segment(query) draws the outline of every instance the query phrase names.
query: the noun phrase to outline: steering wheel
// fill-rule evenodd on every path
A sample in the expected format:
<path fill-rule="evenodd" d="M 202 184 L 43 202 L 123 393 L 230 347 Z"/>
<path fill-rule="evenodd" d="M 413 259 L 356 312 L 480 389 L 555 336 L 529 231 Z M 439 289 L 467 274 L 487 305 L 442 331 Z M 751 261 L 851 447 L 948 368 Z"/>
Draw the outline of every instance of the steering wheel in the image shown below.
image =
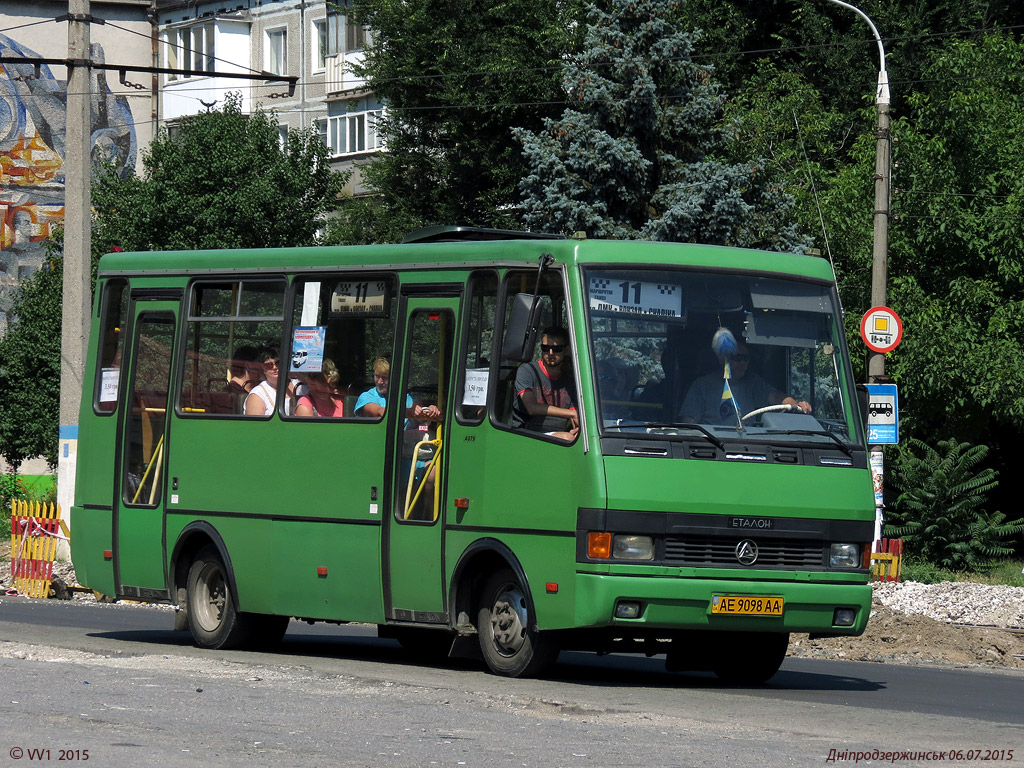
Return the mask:
<path fill-rule="evenodd" d="M 795 412 L 802 413 L 800 406 L 792 404 L 778 404 L 771 405 L 754 410 L 741 417 L 741 421 L 745 421 L 751 418 L 767 412 Z"/>

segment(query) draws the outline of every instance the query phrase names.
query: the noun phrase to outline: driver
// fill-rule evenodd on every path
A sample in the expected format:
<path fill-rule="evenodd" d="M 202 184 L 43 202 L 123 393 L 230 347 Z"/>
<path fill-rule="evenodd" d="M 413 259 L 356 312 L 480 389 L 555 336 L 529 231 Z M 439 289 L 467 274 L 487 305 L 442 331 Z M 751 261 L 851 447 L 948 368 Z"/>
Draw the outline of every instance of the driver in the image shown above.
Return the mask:
<path fill-rule="evenodd" d="M 720 358 L 721 364 L 729 363 L 731 375 L 726 388 L 722 372 L 715 371 L 695 379 L 686 395 L 680 413 L 680 420 L 685 423 L 716 424 L 735 424 L 737 417 L 735 408 L 739 408 L 741 416 L 754 410 L 770 405 L 786 404 L 798 407 L 803 413 L 810 414 L 813 408 L 807 401 L 800 401 L 774 388 L 755 372 L 749 371 L 750 356 L 748 347 L 743 341 L 737 340 L 736 352 L 728 358 Z"/>

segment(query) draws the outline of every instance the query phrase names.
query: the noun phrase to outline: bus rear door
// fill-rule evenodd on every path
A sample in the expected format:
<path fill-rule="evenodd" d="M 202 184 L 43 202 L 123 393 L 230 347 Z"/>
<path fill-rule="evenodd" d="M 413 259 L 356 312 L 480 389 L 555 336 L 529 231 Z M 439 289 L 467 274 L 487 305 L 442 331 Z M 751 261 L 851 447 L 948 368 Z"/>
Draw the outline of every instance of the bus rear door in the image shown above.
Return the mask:
<path fill-rule="evenodd" d="M 427 408 L 432 418 L 411 419 L 403 412 L 393 414 L 391 423 L 395 431 L 392 506 L 385 541 L 387 572 L 385 595 L 389 619 L 425 623 L 445 623 L 445 611 L 443 569 L 441 561 L 447 451 L 444 441 L 446 426 L 451 420 L 451 381 L 455 323 L 459 306 L 459 298 L 431 298 L 409 297 L 403 302 L 405 323 L 403 349 L 397 374 L 390 384 L 389 411 L 392 406 Z"/>
<path fill-rule="evenodd" d="M 174 344 L 180 301 L 133 297 L 131 313 L 133 333 L 128 363 L 130 367 L 121 432 L 121 449 L 119 453 L 114 524 L 115 559 L 114 570 L 118 596 L 145 598 L 166 598 L 164 542 L 164 489 L 166 485 L 168 406 Z"/>

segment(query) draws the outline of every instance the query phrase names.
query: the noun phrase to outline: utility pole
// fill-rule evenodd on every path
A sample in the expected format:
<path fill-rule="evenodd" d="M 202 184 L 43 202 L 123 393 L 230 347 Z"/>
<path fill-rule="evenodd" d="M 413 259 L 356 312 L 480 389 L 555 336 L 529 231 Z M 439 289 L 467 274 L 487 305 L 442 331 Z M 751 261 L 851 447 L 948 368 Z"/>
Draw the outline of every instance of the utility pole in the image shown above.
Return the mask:
<path fill-rule="evenodd" d="M 854 12 L 868 24 L 877 44 L 880 62 L 876 95 L 877 119 L 875 179 L 875 207 L 873 217 L 873 240 L 871 302 L 872 307 L 886 306 L 887 280 L 888 230 L 890 212 L 891 137 L 890 122 L 890 94 L 884 48 L 880 34 L 871 19 L 860 9 L 841 0 L 829 0 L 834 3 Z M 887 383 L 884 354 L 870 351 L 868 361 L 868 384 Z M 870 466 L 880 488 L 884 474 L 882 445 L 872 445 L 870 456 Z M 884 519 L 883 508 L 876 503 L 875 542 L 880 540 Z"/>
<path fill-rule="evenodd" d="M 71 509 L 74 499 L 80 401 L 83 389 L 83 375 L 87 353 L 91 305 L 90 271 L 91 265 L 91 81 L 90 0 L 69 0 L 68 45 L 68 76 L 64 167 L 65 175 L 65 197 L 59 446 L 57 485 L 58 501 L 65 521 L 71 529 Z M 66 542 L 59 542 L 58 554 L 68 558 L 71 550 Z"/>

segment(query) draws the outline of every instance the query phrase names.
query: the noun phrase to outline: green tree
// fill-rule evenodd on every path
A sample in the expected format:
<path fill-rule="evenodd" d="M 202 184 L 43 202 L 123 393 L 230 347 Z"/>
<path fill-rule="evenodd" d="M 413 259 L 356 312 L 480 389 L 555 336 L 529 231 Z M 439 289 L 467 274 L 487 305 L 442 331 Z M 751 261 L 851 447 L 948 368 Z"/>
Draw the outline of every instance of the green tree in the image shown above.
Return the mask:
<path fill-rule="evenodd" d="M 43 456 L 51 467 L 57 466 L 58 439 L 62 287 L 62 258 L 52 257 L 41 269 L 22 282 L 12 298 L 12 320 L 7 331 L 0 340 L 0 453 L 13 468 L 17 468 L 24 459 Z"/>
<path fill-rule="evenodd" d="M 807 244 L 791 224 L 791 200 L 779 187 L 763 182 L 758 162 L 732 162 L 726 159 L 727 140 L 735 127 L 723 119 L 724 96 L 707 67 L 693 62 L 694 37 L 679 30 L 673 18 L 673 5 L 649 0 L 612 0 L 610 12 L 590 5 L 583 52 L 565 65 L 564 80 L 570 104 L 559 119 L 546 119 L 542 130 L 515 128 L 531 168 L 522 183 L 524 220 L 531 227 L 565 233 L 581 230 L 596 236 L 714 243 L 801 251 Z"/>
<path fill-rule="evenodd" d="M 223 109 L 184 118 L 175 134 L 160 133 L 143 158 L 144 173 L 121 178 L 111 171 L 101 173 L 93 186 L 93 203 L 96 213 L 93 235 L 94 252 L 103 253 L 116 246 L 125 250 L 153 250 L 314 245 L 327 215 L 335 206 L 346 177 L 330 170 L 328 150 L 314 131 L 290 131 L 285 146 L 281 147 L 277 126 L 269 114 L 259 111 L 249 116 L 242 114 L 240 96 L 234 94 L 227 97 Z"/>
<path fill-rule="evenodd" d="M 984 511 L 987 495 L 998 483 L 995 469 L 975 470 L 988 454 L 988 448 L 982 445 L 972 446 L 952 440 L 939 441 L 937 450 L 917 439 L 910 439 L 894 481 L 901 492 L 894 505 L 887 523 L 887 536 L 903 536 L 910 552 L 939 567 L 957 571 L 983 570 L 991 565 L 993 559 L 1008 556 L 1013 550 L 1002 541 L 1024 531 L 1024 518 L 1008 522 L 1002 513 Z"/>
<path fill-rule="evenodd" d="M 388 107 L 380 127 L 388 149 L 361 168 L 362 182 L 372 194 L 367 198 L 346 200 L 331 228 L 331 239 L 342 243 L 395 242 L 411 229 L 437 224 L 468 224 L 501 228 L 516 227 L 517 184 L 526 171 L 519 145 L 507 129 L 511 125 L 539 126 L 541 117 L 559 112 L 564 96 L 560 84 L 560 60 L 576 45 L 578 0 L 550 3 L 509 0 L 497 3 L 480 0 L 355 0 L 354 11 L 375 34 L 363 66 L 356 69 Z"/>

